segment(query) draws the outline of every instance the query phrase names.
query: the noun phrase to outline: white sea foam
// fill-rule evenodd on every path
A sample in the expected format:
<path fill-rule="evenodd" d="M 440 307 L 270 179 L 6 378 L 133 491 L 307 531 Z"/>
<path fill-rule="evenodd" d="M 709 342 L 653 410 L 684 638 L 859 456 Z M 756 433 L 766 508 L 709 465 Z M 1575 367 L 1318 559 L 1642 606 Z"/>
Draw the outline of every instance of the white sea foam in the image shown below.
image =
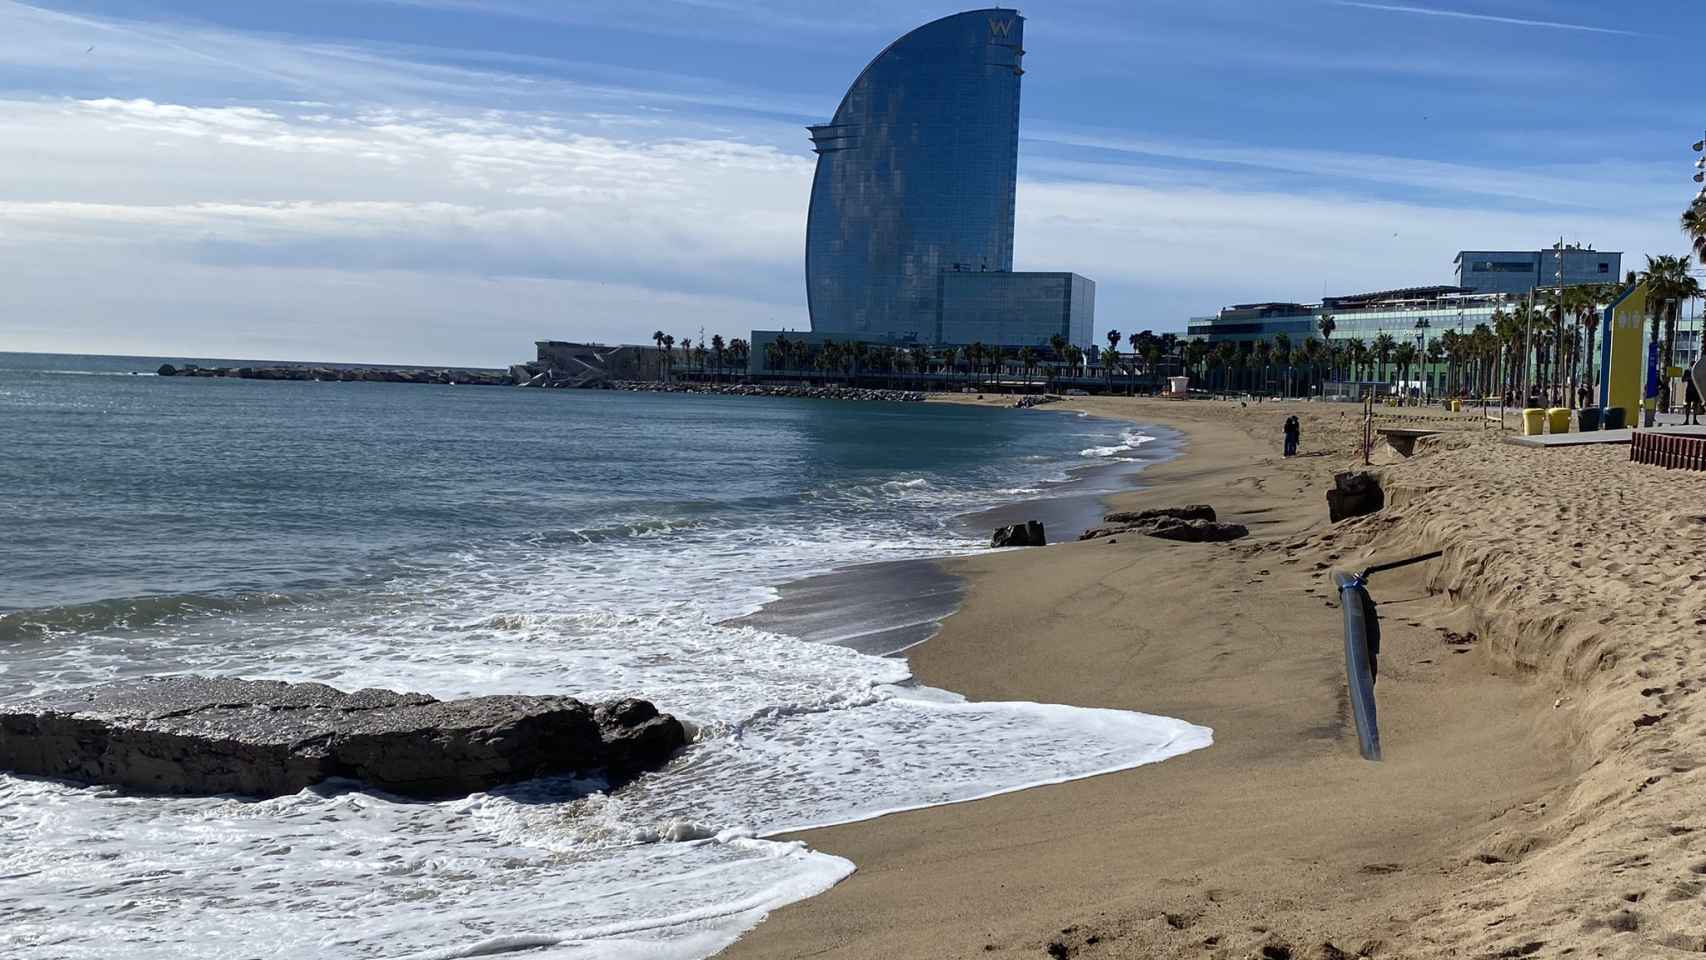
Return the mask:
<path fill-rule="evenodd" d="M 1121 455 L 1134 451 L 1142 445 L 1154 441 L 1155 437 L 1147 435 L 1135 430 L 1126 430 L 1122 435 L 1120 444 L 1091 446 L 1080 451 L 1081 457 L 1094 458 L 1121 458 Z"/>
<path fill-rule="evenodd" d="M 1028 703 L 970 703 L 952 692 L 910 687 L 907 663 L 725 623 L 776 597 L 776 585 L 844 564 L 982 549 L 882 508 L 836 513 L 801 528 L 623 516 L 594 535 L 540 536 L 522 545 L 467 547 L 401 572 L 393 584 L 139 630 L 72 632 L 13 651 L 0 676 L 7 693 L 35 692 L 163 669 L 418 690 L 445 697 L 501 692 L 647 696 L 691 723 L 696 741 L 667 769 L 608 796 L 594 783 L 550 779 L 441 803 L 405 802 L 335 783 L 259 803 L 222 798 L 139 798 L 112 790 L 0 777 L 0 954 L 25 958 L 278 958 L 540 956 L 685 960 L 714 954 L 777 907 L 828 889 L 854 869 L 849 861 L 769 838 L 783 832 L 979 797 L 1151 763 L 1210 744 L 1211 731 L 1169 717 Z M 901 475 L 885 482 L 822 488 L 824 503 L 900 503 L 931 516 L 980 497 L 939 478 Z M 1127 450 L 1149 439 L 1128 430 Z"/>

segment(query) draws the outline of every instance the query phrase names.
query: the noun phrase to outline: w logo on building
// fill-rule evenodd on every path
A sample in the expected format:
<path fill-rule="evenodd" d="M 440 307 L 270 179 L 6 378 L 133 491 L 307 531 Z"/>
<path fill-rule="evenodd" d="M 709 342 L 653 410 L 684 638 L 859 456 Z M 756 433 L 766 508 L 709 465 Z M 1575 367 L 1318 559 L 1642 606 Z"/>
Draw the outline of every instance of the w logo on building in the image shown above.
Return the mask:
<path fill-rule="evenodd" d="M 1013 24 L 1013 20 L 1000 20 L 993 18 L 989 18 L 989 24 L 992 35 L 997 37 L 1006 38 L 1010 36 Z"/>

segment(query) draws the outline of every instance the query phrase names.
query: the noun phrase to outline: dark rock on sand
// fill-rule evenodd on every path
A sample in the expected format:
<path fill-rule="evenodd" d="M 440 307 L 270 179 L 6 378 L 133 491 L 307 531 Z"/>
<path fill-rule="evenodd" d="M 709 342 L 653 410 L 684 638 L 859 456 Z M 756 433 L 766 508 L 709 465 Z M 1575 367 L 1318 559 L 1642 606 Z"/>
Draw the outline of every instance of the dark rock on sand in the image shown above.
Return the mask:
<path fill-rule="evenodd" d="M 1135 524 L 1163 518 L 1172 518 L 1182 520 L 1203 520 L 1212 522 L 1218 520 L 1214 507 L 1203 504 L 1196 504 L 1179 507 L 1154 508 L 1140 511 L 1111 513 L 1104 517 L 1104 522 L 1116 524 Z"/>
<path fill-rule="evenodd" d="M 1188 542 L 1223 542 L 1247 536 L 1247 528 L 1242 525 L 1203 519 L 1184 519 L 1164 511 L 1144 511 L 1148 516 L 1140 522 L 1088 529 L 1080 537 L 1080 541 L 1102 538 L 1130 532 L 1163 539 Z M 1119 517 L 1135 517 L 1141 514 L 1112 514 L 1108 519 Z M 1181 508 L 1187 510 L 1198 508 Z"/>
<path fill-rule="evenodd" d="M 1137 531 L 1149 536 L 1164 539 L 1187 542 L 1222 542 L 1245 537 L 1249 531 L 1243 525 L 1202 520 L 1181 520 L 1168 518 L 1155 521 L 1150 525 Z"/>
<path fill-rule="evenodd" d="M 1384 508 L 1384 493 L 1375 474 L 1368 472 L 1343 472 L 1335 475 L 1333 488 L 1326 493 L 1331 522 L 1372 513 Z"/>
<path fill-rule="evenodd" d="M 1046 541 L 1044 527 L 1039 521 L 1030 521 L 1024 524 L 1018 524 L 996 528 L 992 537 L 991 546 L 996 547 L 1046 546 Z"/>
<path fill-rule="evenodd" d="M 188 676 L 120 681 L 0 705 L 0 770 L 170 794 L 284 796 L 331 777 L 353 778 L 382 791 L 415 797 L 456 796 L 543 775 L 609 770 L 612 786 L 663 763 L 686 742 L 682 724 L 644 701 L 626 700 L 596 708 L 564 696 L 491 696 L 444 702 L 425 695 L 370 689 L 347 693 L 319 684 Z"/>

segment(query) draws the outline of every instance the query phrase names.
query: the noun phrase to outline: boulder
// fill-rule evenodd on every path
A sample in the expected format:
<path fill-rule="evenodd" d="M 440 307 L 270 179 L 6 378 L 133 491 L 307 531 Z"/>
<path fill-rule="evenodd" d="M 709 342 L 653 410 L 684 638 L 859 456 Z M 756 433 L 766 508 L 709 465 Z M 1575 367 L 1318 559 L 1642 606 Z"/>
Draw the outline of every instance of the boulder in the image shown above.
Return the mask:
<path fill-rule="evenodd" d="M 1177 507 L 1155 508 L 1133 512 L 1119 512 L 1106 515 L 1104 521 L 1110 523 L 1135 524 L 1163 518 L 1171 518 L 1183 520 L 1203 520 L 1213 522 L 1218 518 L 1212 506 L 1200 504 Z"/>
<path fill-rule="evenodd" d="M 171 364 L 167 363 L 161 365 L 156 371 L 158 376 L 167 377 L 177 376 L 179 370 Z"/>
<path fill-rule="evenodd" d="M 1326 496 L 1331 522 L 1376 512 L 1384 507 L 1384 494 L 1377 476 L 1370 472 L 1343 472 L 1335 475 L 1334 488 L 1327 491 Z"/>
<path fill-rule="evenodd" d="M 1151 522 L 1148 526 L 1134 527 L 1136 531 L 1152 537 L 1183 542 L 1222 542 L 1242 538 L 1248 534 L 1247 528 L 1239 524 L 1218 522 L 1198 519 L 1182 520 L 1175 518 L 1162 518 Z"/>
<path fill-rule="evenodd" d="M 280 796 L 332 777 L 353 779 L 384 792 L 423 798 L 457 796 L 544 775 L 606 771 L 613 787 L 666 762 L 687 740 L 683 725 L 643 700 L 625 700 L 596 708 L 566 696 L 490 696 L 443 702 L 422 694 L 369 689 L 346 693 L 322 684 L 182 676 L 119 681 L 0 705 L 0 770 L 166 794 Z"/>
<path fill-rule="evenodd" d="M 1035 520 L 1025 523 L 996 528 L 992 537 L 991 547 L 1046 546 L 1046 539 L 1043 525 Z"/>

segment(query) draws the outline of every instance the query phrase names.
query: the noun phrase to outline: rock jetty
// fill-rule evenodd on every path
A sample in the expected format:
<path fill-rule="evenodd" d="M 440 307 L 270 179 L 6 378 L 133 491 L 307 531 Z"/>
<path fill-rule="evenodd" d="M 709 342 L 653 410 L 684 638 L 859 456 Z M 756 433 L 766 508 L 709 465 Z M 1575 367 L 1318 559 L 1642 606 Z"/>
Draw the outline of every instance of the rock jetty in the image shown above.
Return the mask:
<path fill-rule="evenodd" d="M 253 367 L 203 367 L 192 365 L 178 367 L 164 363 L 157 371 L 157 375 L 166 377 L 225 378 L 277 381 L 378 382 L 450 385 L 510 386 L 514 383 L 509 373 L 489 370 L 438 368 L 429 369 L 316 367 L 288 365 Z"/>
<path fill-rule="evenodd" d="M 740 383 L 719 384 L 715 383 L 635 381 L 610 381 L 607 386 L 611 389 L 640 392 L 683 393 L 712 394 L 730 396 L 751 396 L 870 401 L 909 402 L 923 402 L 928 396 L 925 392 L 835 386 L 779 385 Z"/>
<path fill-rule="evenodd" d="M 1050 394 L 1043 394 L 1039 395 L 1026 395 L 1021 397 L 1012 405 L 1016 408 L 1027 408 L 1060 402 L 1065 398 L 1058 395 Z"/>
<path fill-rule="evenodd" d="M 1134 512 L 1110 513 L 1103 518 L 1110 526 L 1088 529 L 1080 537 L 1080 541 L 1110 537 L 1127 532 L 1163 539 L 1187 542 L 1220 542 L 1241 538 L 1248 534 L 1247 528 L 1239 524 L 1218 522 L 1214 509 L 1208 505 L 1197 504 L 1180 507 L 1158 508 Z"/>
<path fill-rule="evenodd" d="M 346 693 L 322 684 L 182 676 L 119 681 L 0 705 L 0 770 L 164 794 L 281 796 L 333 777 L 356 780 L 380 791 L 418 798 L 453 797 L 544 775 L 605 772 L 612 788 L 666 763 L 687 741 L 683 724 L 646 701 L 627 699 L 595 707 L 566 696 L 490 696 L 444 702 L 422 694 L 369 689 Z"/>

